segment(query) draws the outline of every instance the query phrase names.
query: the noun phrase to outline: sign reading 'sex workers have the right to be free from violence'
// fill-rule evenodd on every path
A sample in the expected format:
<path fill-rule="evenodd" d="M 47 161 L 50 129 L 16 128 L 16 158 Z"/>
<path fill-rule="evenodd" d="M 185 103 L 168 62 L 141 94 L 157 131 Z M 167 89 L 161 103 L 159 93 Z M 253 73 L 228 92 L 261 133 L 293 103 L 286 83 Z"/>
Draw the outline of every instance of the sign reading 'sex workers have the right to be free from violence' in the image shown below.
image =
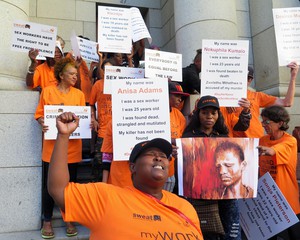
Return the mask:
<path fill-rule="evenodd" d="M 31 49 L 39 49 L 39 56 L 45 57 L 49 57 L 53 58 L 55 53 L 55 46 L 57 33 L 57 29 L 56 27 L 39 24 L 31 22 L 25 22 L 21 20 L 16 20 L 13 24 L 12 42 L 11 47 L 12 50 L 22 52 L 27 52 Z"/>

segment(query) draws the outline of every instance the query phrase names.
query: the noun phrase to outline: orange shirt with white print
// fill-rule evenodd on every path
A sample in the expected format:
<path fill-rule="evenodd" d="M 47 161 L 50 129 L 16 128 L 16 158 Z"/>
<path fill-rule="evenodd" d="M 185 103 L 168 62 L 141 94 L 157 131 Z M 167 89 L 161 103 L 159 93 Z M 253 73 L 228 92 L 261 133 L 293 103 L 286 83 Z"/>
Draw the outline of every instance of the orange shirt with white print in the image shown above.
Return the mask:
<path fill-rule="evenodd" d="M 260 108 L 262 108 L 270 106 L 274 104 L 277 98 L 273 96 L 266 94 L 262 92 L 255 92 L 248 90 L 247 91 L 247 98 L 250 102 L 250 110 L 252 115 L 252 119 L 250 121 L 250 125 L 248 129 L 244 132 L 237 131 L 233 131 L 233 136 L 236 137 L 261 138 L 264 134 L 264 130 L 262 126 L 261 122 L 259 118 L 260 114 Z M 243 109 L 241 108 L 236 108 L 237 110 L 234 114 L 238 117 Z"/>
<path fill-rule="evenodd" d="M 171 109 L 170 116 L 170 121 L 171 137 L 172 139 L 181 138 L 181 137 L 186 126 L 186 120 L 182 113 L 176 108 L 172 107 Z M 173 156 L 170 161 L 169 170 L 169 177 L 173 176 L 175 173 L 175 166 L 174 168 L 175 162 L 174 162 L 175 160 Z"/>
<path fill-rule="evenodd" d="M 33 77 L 33 88 L 35 88 L 39 86 L 43 89 L 46 87 L 53 85 L 57 85 L 58 82 L 57 81 L 54 75 L 54 67 L 49 67 L 47 63 L 48 62 L 45 62 L 36 67 Z"/>
<path fill-rule="evenodd" d="M 112 116 L 112 106 L 111 95 L 109 94 L 105 94 L 103 93 L 104 85 L 104 80 L 102 79 L 100 80 L 99 80 L 93 85 L 89 101 L 90 106 L 91 105 L 95 105 L 93 104 L 97 103 L 98 122 L 99 126 L 98 131 L 98 137 L 100 137 L 104 138 L 107 125 L 110 120 L 111 120 Z"/>
<path fill-rule="evenodd" d="M 296 214 L 300 214 L 299 195 L 299 191 L 296 173 L 297 159 L 297 140 L 292 136 L 285 132 L 284 134 L 280 139 L 276 140 L 271 140 L 269 135 L 266 135 L 260 138 L 259 145 L 263 146 L 270 147 L 275 151 L 275 156 L 259 156 L 259 170 L 260 176 L 264 175 L 268 171 L 272 177 L 287 200 Z"/>
<path fill-rule="evenodd" d="M 75 88 L 71 87 L 69 92 L 66 94 L 60 92 L 57 88 L 57 86 L 51 86 L 44 88 L 40 96 L 39 104 L 36 109 L 35 116 L 34 116 L 36 120 L 41 117 L 44 117 L 44 105 L 54 105 L 75 106 L 85 106 L 85 101 L 84 94 L 79 90 Z M 68 163 L 73 163 L 80 162 L 82 158 L 82 144 L 81 139 L 70 139 L 68 146 Z M 45 162 L 50 162 L 51 157 L 55 142 L 55 140 L 45 140 L 44 138 L 43 142 L 42 159 Z"/>
<path fill-rule="evenodd" d="M 164 191 L 161 202 L 180 211 L 194 223 L 195 227 L 177 213 L 164 206 L 140 191 L 132 187 L 128 187 L 122 188 L 108 184 L 100 183 L 79 184 L 73 183 L 69 183 L 65 189 L 64 193 L 65 203 L 65 212 L 62 214 L 65 221 L 78 222 L 91 230 L 90 240 L 94 240 L 98 239 L 113 240 L 117 239 L 132 240 L 153 238 L 158 239 L 175 239 L 204 240 L 201 232 L 194 227 L 200 228 L 199 220 L 195 210 L 190 203 L 174 194 Z"/>

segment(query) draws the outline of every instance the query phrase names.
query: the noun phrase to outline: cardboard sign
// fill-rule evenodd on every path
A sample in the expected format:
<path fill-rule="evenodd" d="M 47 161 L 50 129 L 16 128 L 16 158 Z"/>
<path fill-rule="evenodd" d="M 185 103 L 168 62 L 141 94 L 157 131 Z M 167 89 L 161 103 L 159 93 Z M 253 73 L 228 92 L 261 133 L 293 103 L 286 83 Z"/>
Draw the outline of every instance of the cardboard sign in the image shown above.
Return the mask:
<path fill-rule="evenodd" d="M 13 23 L 13 29 L 11 49 L 15 51 L 23 52 L 27 52 L 31 49 L 39 49 L 39 57 L 49 57 L 53 58 L 55 53 L 55 47 L 57 31 L 57 28 L 52 26 L 43 25 L 31 22 L 26 22 L 18 20 Z"/>
<path fill-rule="evenodd" d="M 258 191 L 257 198 L 249 199 L 239 200 L 240 217 L 240 222 L 243 229 L 248 239 L 258 239 L 263 240 L 268 239 L 273 236 L 298 222 L 299 221 L 297 217 L 293 211 L 278 187 L 272 178 L 269 173 L 267 173 L 261 177 L 258 182 Z"/>
<path fill-rule="evenodd" d="M 153 139 L 158 137 L 163 138 L 171 142 L 170 123 L 168 84 L 167 80 L 151 79 L 130 79 L 128 80 L 116 80 L 112 81 L 112 109 L 113 145 L 119 147 L 114 147 L 114 159 L 119 160 L 129 160 L 130 153 L 135 144 L 139 142 Z"/>
<path fill-rule="evenodd" d="M 247 97 L 247 85 L 248 63 L 248 54 L 249 42 L 244 40 L 202 40 L 202 54 L 201 77 L 201 95 L 211 95 L 217 97 L 221 106 L 232 107 L 238 107 L 238 100 Z"/>
<path fill-rule="evenodd" d="M 99 50 L 102 52 L 127 53 L 131 53 L 132 44 L 132 40 L 135 42 L 141 39 L 147 38 L 151 44 L 152 40 L 148 30 L 145 24 L 141 14 L 138 8 L 122 8 L 102 6 L 98 6 L 98 33 L 97 37 L 99 45 Z"/>
<path fill-rule="evenodd" d="M 273 9 L 273 16 L 275 33 L 276 39 L 276 43 L 278 56 L 279 66 L 287 66 L 290 62 L 295 61 L 300 65 L 300 21 L 299 17 L 300 13 L 300 7 L 296 8 L 281 8 Z"/>
<path fill-rule="evenodd" d="M 204 138 L 196 137 L 194 138 L 186 138 L 176 139 L 177 152 L 178 178 L 179 194 L 189 198 L 200 199 L 226 199 L 249 198 L 256 197 L 258 173 L 258 139 L 252 138 Z M 242 160 L 241 154 L 242 152 L 244 160 Z"/>
<path fill-rule="evenodd" d="M 90 127 L 91 119 L 91 111 L 90 106 L 72 106 L 50 105 L 45 105 L 44 108 L 44 124 L 49 127 L 49 129 L 44 135 L 45 139 L 47 140 L 51 140 L 56 139 L 57 135 L 56 121 L 56 117 L 63 113 L 64 112 L 72 112 L 76 114 L 80 119 L 78 128 L 71 134 L 70 139 L 90 139 L 91 137 L 91 131 Z"/>
<path fill-rule="evenodd" d="M 155 50 L 149 49 L 145 49 L 145 77 L 150 78 L 165 79 L 169 79 L 173 81 L 177 81 L 181 82 L 182 80 L 182 55 L 180 54 L 174 53 Z"/>
<path fill-rule="evenodd" d="M 125 79 L 123 80 L 130 79 L 140 79 L 144 78 L 145 74 L 145 73 L 144 69 L 138 68 L 125 67 L 113 66 L 105 66 L 104 77 L 105 81 L 104 82 L 104 93 L 107 94 L 111 94 L 111 81 Z"/>

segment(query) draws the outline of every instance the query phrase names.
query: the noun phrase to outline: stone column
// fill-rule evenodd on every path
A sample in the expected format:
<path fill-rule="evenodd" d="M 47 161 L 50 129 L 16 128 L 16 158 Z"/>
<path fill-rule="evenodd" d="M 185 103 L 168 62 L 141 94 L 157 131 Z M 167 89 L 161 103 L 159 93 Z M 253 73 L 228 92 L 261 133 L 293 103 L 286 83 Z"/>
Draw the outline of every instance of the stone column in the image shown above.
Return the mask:
<path fill-rule="evenodd" d="M 40 228 L 41 220 L 41 185 L 42 181 L 41 160 L 42 137 L 40 125 L 34 120 L 34 114 L 39 98 L 39 93 L 27 90 L 25 82 L 25 78 L 27 70 L 28 57 L 26 53 L 15 52 L 10 49 L 12 34 L 13 22 L 18 19 L 28 21 L 29 4 L 29 0 L 16 0 L 4 1 L 0 0 L 0 19 L 1 23 L 0 34 L 1 38 L 0 51 L 0 141 L 1 148 L 0 153 L 0 194 L 1 198 L 0 205 L 0 217 L 1 221 L 0 228 L 0 240 L 3 233 L 22 231 L 36 230 Z"/>
<path fill-rule="evenodd" d="M 27 53 L 24 53 L 13 51 L 10 49 L 12 38 L 12 34 L 13 22 L 16 20 L 23 20 L 28 21 L 29 5 L 29 0 L 25 0 L 19 1 L 15 0 L 9 1 L 4 1 L 0 0 L 0 19 L 1 23 L 0 34 L 1 38 L 0 53 L 0 90 L 22 90 L 26 89 L 25 80 L 27 69 L 28 60 Z"/>
<path fill-rule="evenodd" d="M 202 47 L 202 39 L 237 39 L 236 9 L 235 1 L 209 0 L 192 0 L 186 1 L 178 0 L 174 0 L 175 35 L 176 37 L 176 52 L 183 54 L 183 66 L 187 66 L 192 62 L 197 50 Z"/>
<path fill-rule="evenodd" d="M 183 67 L 187 66 L 192 63 L 196 54 L 196 50 L 202 48 L 202 39 L 237 39 L 236 8 L 235 1 L 209 0 L 192 0 L 186 1 L 178 0 L 174 0 L 174 12 L 175 28 L 176 50 L 177 53 L 182 53 L 182 61 Z M 194 107 L 195 100 L 200 97 L 197 95 L 191 95 L 186 102 L 184 109 L 184 115 L 188 115 Z"/>

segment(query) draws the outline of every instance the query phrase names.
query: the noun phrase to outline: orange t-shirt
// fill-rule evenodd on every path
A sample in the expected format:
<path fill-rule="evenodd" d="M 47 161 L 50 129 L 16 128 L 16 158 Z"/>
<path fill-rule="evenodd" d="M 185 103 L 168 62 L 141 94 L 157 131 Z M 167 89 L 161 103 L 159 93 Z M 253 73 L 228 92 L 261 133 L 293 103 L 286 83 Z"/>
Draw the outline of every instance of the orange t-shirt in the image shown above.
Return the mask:
<path fill-rule="evenodd" d="M 48 62 L 45 62 L 36 67 L 33 77 L 33 88 L 35 88 L 39 86 L 43 89 L 46 87 L 53 85 L 57 85 L 57 81 L 54 75 L 54 67 L 49 67 L 47 63 Z"/>
<path fill-rule="evenodd" d="M 108 181 L 108 183 L 115 185 L 120 187 L 133 186 L 133 184 L 131 178 L 131 173 L 129 167 L 129 161 L 117 161 L 113 159 L 111 163 L 110 171 Z M 105 136 L 103 140 L 102 149 L 101 147 L 101 152 L 112 153 L 113 153 L 113 145 L 112 124 L 112 120 L 110 120 L 107 125 L 107 128 Z"/>
<path fill-rule="evenodd" d="M 99 80 L 93 85 L 89 101 L 90 105 L 95 105 L 93 104 L 97 103 L 98 122 L 99 126 L 98 131 L 98 136 L 104 138 L 107 125 L 110 120 L 111 120 L 112 116 L 112 106 L 111 95 L 109 94 L 104 94 L 103 92 L 104 84 L 104 80 Z"/>
<path fill-rule="evenodd" d="M 277 140 L 271 140 L 269 135 L 260 138 L 259 145 L 263 146 L 270 147 L 276 152 L 274 156 L 259 156 L 259 166 L 260 176 L 264 175 L 268 171 L 272 177 L 287 200 L 296 214 L 300 214 L 299 195 L 299 191 L 296 173 L 297 159 L 297 140 L 292 136 L 285 132 L 283 136 Z"/>
<path fill-rule="evenodd" d="M 34 116 L 36 120 L 41 117 L 44 117 L 44 105 L 55 105 L 76 106 L 85 106 L 85 101 L 84 94 L 79 90 L 75 88 L 71 87 L 69 93 L 65 94 L 61 93 L 57 88 L 57 86 L 51 86 L 44 88 L 41 94 L 39 103 L 36 109 L 35 116 Z M 82 158 L 82 144 L 81 139 L 73 139 L 69 141 L 68 150 L 68 163 L 73 163 L 80 162 Z M 55 142 L 55 140 L 45 140 L 44 138 L 43 142 L 42 159 L 45 162 L 50 162 L 51 157 Z"/>
<path fill-rule="evenodd" d="M 229 132 L 228 135 L 229 137 L 233 137 L 233 129 L 234 127 L 237 123 L 239 119 L 240 118 L 233 113 L 229 113 L 226 108 L 227 107 L 221 107 L 220 110 L 224 118 L 225 123 L 228 128 Z M 244 134 L 244 132 L 241 133 Z"/>
<path fill-rule="evenodd" d="M 262 92 L 255 92 L 248 90 L 247 91 L 247 98 L 250 102 L 250 109 L 252 116 L 248 130 L 244 132 L 237 131 L 233 131 L 233 136 L 236 137 L 261 138 L 264 134 L 264 130 L 262 126 L 261 122 L 259 118 L 260 114 L 260 108 L 262 108 L 270 106 L 274 104 L 277 98 L 273 96 L 266 94 Z M 242 110 L 242 108 L 237 108 L 237 110 L 234 114 L 238 117 Z"/>
<path fill-rule="evenodd" d="M 103 239 L 107 240 L 124 239 L 122 240 L 155 239 L 177 239 L 202 240 L 203 238 L 201 231 L 196 229 L 195 227 L 177 213 L 164 206 L 140 191 L 132 187 L 122 188 L 108 184 L 100 183 L 79 184 L 73 183 L 69 183 L 65 189 L 64 193 L 65 203 L 65 212 L 62 214 L 65 221 L 78 222 L 91 230 L 90 240 L 96 240 Z M 186 200 L 166 191 L 163 191 L 163 196 L 161 200 L 164 204 L 177 209 L 184 214 L 200 229 L 199 219 L 195 210 Z"/>
<path fill-rule="evenodd" d="M 181 138 L 182 135 L 186 125 L 186 120 L 182 113 L 177 109 L 172 107 L 170 114 L 170 122 L 171 134 L 171 138 L 175 139 L 177 138 Z M 173 156 L 171 160 L 170 159 L 169 172 L 169 177 L 173 176 L 175 172 L 175 166 L 174 168 L 175 162 L 175 160 Z"/>
<path fill-rule="evenodd" d="M 83 59 L 82 62 L 79 67 L 79 72 L 80 76 L 81 86 L 80 87 L 82 92 L 84 93 L 86 101 L 89 101 L 93 84 L 92 83 L 89 76 L 89 70 L 87 65 L 85 61 Z"/>

